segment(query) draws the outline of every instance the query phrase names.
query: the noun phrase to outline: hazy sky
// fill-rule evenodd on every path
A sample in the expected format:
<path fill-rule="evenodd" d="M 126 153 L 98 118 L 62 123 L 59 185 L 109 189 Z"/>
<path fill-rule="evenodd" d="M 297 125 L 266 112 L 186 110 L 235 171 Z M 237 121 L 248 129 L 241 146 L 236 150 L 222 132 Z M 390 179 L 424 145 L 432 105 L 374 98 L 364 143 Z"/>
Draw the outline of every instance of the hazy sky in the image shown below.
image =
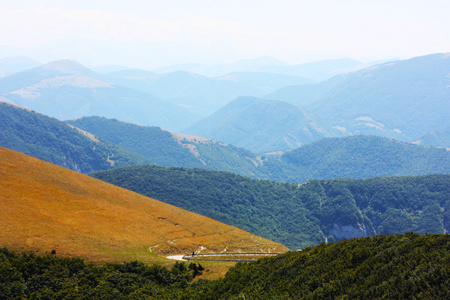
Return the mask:
<path fill-rule="evenodd" d="M 147 67 L 173 64 L 185 62 L 220 63 L 262 56 L 273 56 L 291 63 L 322 58 L 350 57 L 364 61 L 396 57 L 405 58 L 439 52 L 450 52 L 450 0 L 444 0 L 285 0 L 202 0 L 129 0 L 125 1 L 103 0 L 57 0 L 0 0 L 0 56 L 26 55 L 44 62 L 55 59 L 70 58 L 86 64 L 116 64 Z"/>

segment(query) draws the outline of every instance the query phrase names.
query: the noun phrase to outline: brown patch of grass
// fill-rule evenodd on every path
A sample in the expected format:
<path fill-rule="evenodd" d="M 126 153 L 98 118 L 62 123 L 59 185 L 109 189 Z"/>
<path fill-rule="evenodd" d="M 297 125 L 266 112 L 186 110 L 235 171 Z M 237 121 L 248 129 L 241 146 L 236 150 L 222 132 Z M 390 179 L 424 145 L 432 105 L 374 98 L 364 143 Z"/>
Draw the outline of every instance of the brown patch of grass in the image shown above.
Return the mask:
<path fill-rule="evenodd" d="M 78 256 L 97 263 L 139 260 L 148 263 L 174 264 L 161 255 L 180 253 L 191 253 L 200 247 L 207 247 L 202 253 L 219 252 L 226 248 L 231 252 L 285 252 L 287 248 L 277 243 L 258 237 L 239 229 L 112 185 L 79 173 L 0 147 L 0 247 L 5 246 L 13 250 L 39 251 L 41 253 L 50 253 L 53 249 L 60 256 Z M 205 278 L 214 278 L 234 264 L 213 262 L 209 267 L 211 275 L 205 272 Z"/>

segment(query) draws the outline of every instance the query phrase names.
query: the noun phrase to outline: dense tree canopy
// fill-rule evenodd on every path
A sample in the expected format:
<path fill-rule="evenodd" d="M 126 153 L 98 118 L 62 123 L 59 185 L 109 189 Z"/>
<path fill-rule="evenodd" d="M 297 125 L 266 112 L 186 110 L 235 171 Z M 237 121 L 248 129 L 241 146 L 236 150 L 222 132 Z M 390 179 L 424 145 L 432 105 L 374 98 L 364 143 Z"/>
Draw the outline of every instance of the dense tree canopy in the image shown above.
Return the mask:
<path fill-rule="evenodd" d="M 296 249 L 317 244 L 329 237 L 333 240 L 370 235 L 403 233 L 409 231 L 421 233 L 444 233 L 444 228 L 449 231 L 450 191 L 450 175 L 434 175 L 395 177 L 383 177 L 358 180 L 351 179 L 313 180 L 300 185 L 292 183 L 281 183 L 264 180 L 257 180 L 231 173 L 187 168 L 167 168 L 156 166 L 137 166 L 97 172 L 89 174 L 94 177 L 179 207 L 192 211 L 283 244 L 292 249 Z"/>

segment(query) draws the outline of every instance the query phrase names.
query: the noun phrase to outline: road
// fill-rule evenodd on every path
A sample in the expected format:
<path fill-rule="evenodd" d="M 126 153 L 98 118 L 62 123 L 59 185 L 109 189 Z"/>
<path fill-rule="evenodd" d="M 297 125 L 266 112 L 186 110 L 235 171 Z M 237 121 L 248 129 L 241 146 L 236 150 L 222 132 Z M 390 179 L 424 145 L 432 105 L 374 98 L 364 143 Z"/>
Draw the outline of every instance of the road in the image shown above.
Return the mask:
<path fill-rule="evenodd" d="M 184 260 L 183 257 L 185 255 L 175 255 L 173 256 L 167 256 L 168 259 L 183 261 L 187 261 L 188 260 Z"/>

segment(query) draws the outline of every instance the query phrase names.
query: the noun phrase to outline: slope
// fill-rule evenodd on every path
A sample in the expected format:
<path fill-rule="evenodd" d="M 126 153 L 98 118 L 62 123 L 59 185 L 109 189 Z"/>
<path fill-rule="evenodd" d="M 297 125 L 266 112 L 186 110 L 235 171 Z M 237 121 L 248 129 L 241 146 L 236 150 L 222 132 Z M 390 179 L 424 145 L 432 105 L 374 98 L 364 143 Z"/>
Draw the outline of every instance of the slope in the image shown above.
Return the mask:
<path fill-rule="evenodd" d="M 192 296 L 206 299 L 372 299 L 447 299 L 450 292 L 450 280 L 448 276 L 450 269 L 450 237 L 446 235 L 432 235 L 420 236 L 413 234 L 382 236 L 342 241 L 335 244 L 321 245 L 298 252 L 290 252 L 277 257 L 264 259 L 250 264 L 240 264 L 228 272 L 225 278 L 219 284 L 211 285 L 208 293 L 204 294 L 205 286 Z"/>
<path fill-rule="evenodd" d="M 302 248 L 309 245 L 317 244 L 326 239 L 335 240 L 385 233 L 402 233 L 408 231 L 443 233 L 449 231 L 450 191 L 450 175 L 431 175 L 412 177 L 382 177 L 360 180 L 344 179 L 313 181 L 301 184 L 256 180 L 226 172 L 181 168 L 165 168 L 157 166 L 136 166 L 96 172 L 89 175 L 108 182 L 215 219 L 281 243 L 292 249 Z"/>
<path fill-rule="evenodd" d="M 303 84 L 307 84 L 314 83 L 314 81 L 306 78 L 295 76 L 283 74 L 270 73 L 260 72 L 233 72 L 217 78 L 217 79 L 221 80 L 225 80 L 245 84 L 256 88 L 265 94 L 287 86 Z"/>
<path fill-rule="evenodd" d="M 346 76 L 346 80 L 323 97 L 306 108 L 322 119 L 328 121 L 329 126 L 335 126 L 350 134 L 371 134 L 411 141 L 432 130 L 447 127 L 450 123 L 448 116 L 450 109 L 450 90 L 449 86 L 450 54 L 433 54 L 379 65 L 362 70 Z"/>
<path fill-rule="evenodd" d="M 440 147 L 446 147 L 448 150 L 450 147 L 450 125 L 447 126 L 447 127 L 435 130 L 432 130 L 423 135 L 413 142 L 415 144 L 427 146 Z"/>
<path fill-rule="evenodd" d="M 252 71 L 284 74 L 303 77 L 318 81 L 322 81 L 341 73 L 346 73 L 354 70 L 359 69 L 365 65 L 358 61 L 347 58 L 343 59 L 339 59 L 323 60 L 306 63 L 295 65 L 286 65 L 264 66 L 252 69 Z"/>
<path fill-rule="evenodd" d="M 18 72 L 36 67 L 40 65 L 38 62 L 30 58 L 22 56 L 17 56 L 15 57 L 9 57 L 1 58 L 0 61 L 0 78 L 8 76 L 17 72 Z"/>
<path fill-rule="evenodd" d="M 250 176 L 262 176 L 257 168 L 259 161 L 255 155 L 246 150 L 207 139 L 198 137 L 179 134 L 163 130 L 157 127 L 146 127 L 123 122 L 113 119 L 109 119 L 97 117 L 86 117 L 80 119 L 65 121 L 67 123 L 126 148 L 147 158 L 156 164 L 164 166 L 194 167 L 215 170 L 221 170 L 228 171 Z"/>
<path fill-rule="evenodd" d="M 269 99 L 273 100 L 284 101 L 291 103 L 297 104 L 305 107 L 308 105 L 325 97 L 336 87 L 343 83 L 348 75 L 344 75 L 335 76 L 325 81 L 317 83 L 303 84 L 287 86 L 276 90 L 264 96 L 265 99 Z"/>
<path fill-rule="evenodd" d="M 5 103 L 0 102 L 0 146 L 24 153 L 55 164 L 83 173 L 87 173 L 98 170 L 104 170 L 119 166 L 125 166 L 150 163 L 151 161 L 122 147 L 112 144 L 105 140 L 100 140 L 88 133 L 77 130 L 58 120 L 41 114 Z"/>
<path fill-rule="evenodd" d="M 191 252 L 195 250 L 214 251 L 284 251 L 285 247 L 238 229 L 117 187 L 95 179 L 5 148 L 0 148 L 0 230 L 0 244 L 12 250 L 32 250 L 47 251 L 54 250 L 61 255 L 85 257 L 94 262 L 118 262 L 138 259 L 145 262 L 154 261 L 158 259 L 153 253 L 160 254 Z"/>
<path fill-rule="evenodd" d="M 323 128 L 310 113 L 306 111 L 300 106 L 284 102 L 248 97 L 241 97 L 236 99 L 210 116 L 202 120 L 184 131 L 185 133 L 209 138 L 242 147 L 254 152 L 265 152 L 292 149 L 330 135 L 330 131 Z"/>

